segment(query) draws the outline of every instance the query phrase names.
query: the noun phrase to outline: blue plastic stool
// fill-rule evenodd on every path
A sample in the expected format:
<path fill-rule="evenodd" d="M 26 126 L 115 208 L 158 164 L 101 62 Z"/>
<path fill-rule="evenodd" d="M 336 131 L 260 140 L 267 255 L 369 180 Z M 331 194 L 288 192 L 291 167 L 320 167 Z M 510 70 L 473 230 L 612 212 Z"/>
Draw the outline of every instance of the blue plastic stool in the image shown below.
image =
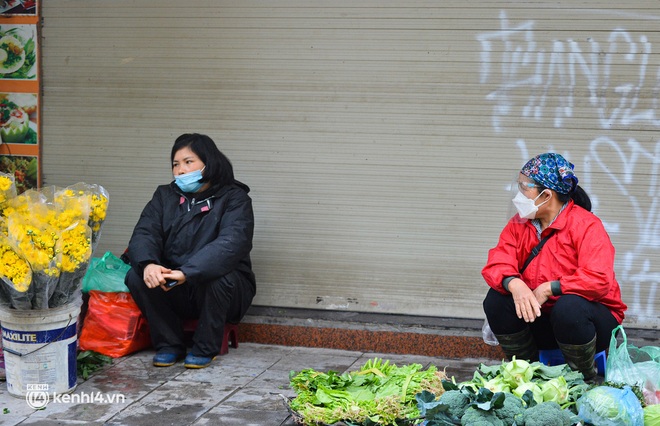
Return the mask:
<path fill-rule="evenodd" d="M 545 365 L 552 366 L 566 363 L 563 355 L 560 349 L 552 349 L 548 350 L 539 350 L 539 361 Z M 598 374 L 604 376 L 606 367 L 606 351 L 601 351 L 595 355 L 594 359 L 598 370 Z"/>

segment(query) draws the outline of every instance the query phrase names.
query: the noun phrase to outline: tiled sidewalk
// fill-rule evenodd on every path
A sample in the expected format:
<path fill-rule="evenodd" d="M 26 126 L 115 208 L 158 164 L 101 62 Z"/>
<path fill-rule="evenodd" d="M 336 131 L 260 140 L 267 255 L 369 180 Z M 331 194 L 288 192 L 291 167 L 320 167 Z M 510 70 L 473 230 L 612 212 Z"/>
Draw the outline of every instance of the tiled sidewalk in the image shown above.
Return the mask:
<path fill-rule="evenodd" d="M 356 369 L 370 358 L 379 357 L 399 365 L 419 363 L 425 366 L 432 364 L 446 370 L 447 376 L 454 376 L 459 380 L 468 380 L 480 362 L 495 363 L 500 361 L 488 359 L 450 359 L 411 355 L 366 353 L 357 351 L 269 345 L 253 343 L 240 343 L 239 348 L 230 348 L 229 354 L 217 358 L 209 368 L 198 370 L 186 370 L 180 362 L 173 367 L 159 368 L 151 366 L 152 350 L 145 351 L 117 360 L 85 381 L 80 381 L 75 391 L 69 396 L 70 400 L 51 401 L 44 410 L 32 410 L 23 399 L 8 395 L 5 383 L 0 383 L 0 425 L 51 425 L 74 424 L 97 425 L 155 425 L 290 426 L 295 425 L 286 408 L 284 398 L 295 396 L 289 386 L 289 372 L 310 368 L 322 371 L 333 370 L 341 372 Z"/>

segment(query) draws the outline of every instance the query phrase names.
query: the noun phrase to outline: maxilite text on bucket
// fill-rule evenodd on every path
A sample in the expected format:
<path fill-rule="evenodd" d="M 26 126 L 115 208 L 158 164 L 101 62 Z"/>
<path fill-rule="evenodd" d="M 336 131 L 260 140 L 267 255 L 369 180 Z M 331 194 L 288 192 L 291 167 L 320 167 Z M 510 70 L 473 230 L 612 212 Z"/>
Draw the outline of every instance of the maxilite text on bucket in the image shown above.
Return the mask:
<path fill-rule="evenodd" d="M 37 335 L 34 333 L 25 333 L 3 329 L 2 332 L 2 337 L 7 340 L 15 342 L 37 342 Z"/>

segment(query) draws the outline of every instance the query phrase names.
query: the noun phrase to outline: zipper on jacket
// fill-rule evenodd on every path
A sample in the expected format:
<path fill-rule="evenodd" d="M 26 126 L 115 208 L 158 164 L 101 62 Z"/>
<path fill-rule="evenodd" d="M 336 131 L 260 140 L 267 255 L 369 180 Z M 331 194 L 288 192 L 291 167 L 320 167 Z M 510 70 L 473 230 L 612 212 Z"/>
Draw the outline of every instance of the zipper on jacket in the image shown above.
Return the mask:
<path fill-rule="evenodd" d="M 187 207 L 187 211 L 189 212 L 191 211 L 191 207 L 194 206 L 199 203 L 204 203 L 205 201 L 209 211 L 212 207 L 211 199 L 214 197 L 209 197 L 204 200 L 198 202 L 197 203 L 195 198 L 193 198 L 189 201 L 188 202 Z"/>

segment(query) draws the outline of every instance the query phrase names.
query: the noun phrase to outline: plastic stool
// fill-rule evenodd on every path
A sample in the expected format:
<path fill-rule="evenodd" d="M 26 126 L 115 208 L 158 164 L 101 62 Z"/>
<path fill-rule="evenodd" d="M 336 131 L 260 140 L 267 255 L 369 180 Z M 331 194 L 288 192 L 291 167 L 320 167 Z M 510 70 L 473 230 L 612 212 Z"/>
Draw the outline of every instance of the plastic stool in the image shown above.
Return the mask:
<path fill-rule="evenodd" d="M 238 348 L 238 324 L 229 323 L 225 323 L 223 339 L 219 355 L 224 355 L 228 353 L 230 344 L 234 348 Z M 184 333 L 194 333 L 197 326 L 198 322 L 197 320 L 185 320 L 183 325 Z"/>
<path fill-rule="evenodd" d="M 560 349 L 552 349 L 548 350 L 539 350 L 539 361 L 544 364 L 549 366 L 553 366 L 562 364 L 566 364 L 563 354 Z M 598 372 L 598 374 L 604 376 L 606 367 L 606 351 L 601 351 L 595 355 L 594 359 Z"/>
<path fill-rule="evenodd" d="M 226 323 L 224 327 L 224 335 L 222 345 L 220 352 L 220 355 L 228 354 L 229 350 L 229 346 L 231 341 L 231 347 L 238 348 L 238 324 Z"/>

